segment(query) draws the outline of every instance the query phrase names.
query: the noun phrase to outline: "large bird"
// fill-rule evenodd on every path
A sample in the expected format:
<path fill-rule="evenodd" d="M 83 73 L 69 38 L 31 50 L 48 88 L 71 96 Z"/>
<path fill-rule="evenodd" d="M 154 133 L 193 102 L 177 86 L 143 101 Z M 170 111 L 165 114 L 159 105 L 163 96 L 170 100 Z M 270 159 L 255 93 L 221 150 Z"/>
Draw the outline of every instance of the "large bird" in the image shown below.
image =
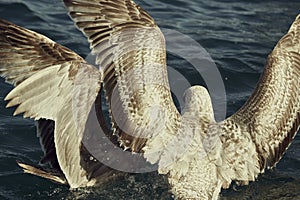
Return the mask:
<path fill-rule="evenodd" d="M 20 163 L 27 172 L 42 176 L 62 183 L 66 182 L 73 188 L 90 186 L 107 179 L 117 172 L 90 158 L 90 153 L 82 143 L 83 131 L 90 110 L 98 94 L 103 81 L 109 106 L 113 132 L 108 133 L 116 136 L 119 144 L 128 151 L 142 154 L 148 162 L 158 164 L 158 172 L 167 176 L 172 191 L 177 199 L 217 199 L 221 188 L 228 188 L 233 180 L 242 185 L 252 181 L 267 168 L 274 167 L 289 146 L 299 127 L 300 99 L 300 31 L 300 16 L 298 16 L 288 32 L 278 43 L 268 58 L 264 71 L 253 94 L 241 109 L 220 123 L 215 121 L 210 97 L 207 90 L 200 86 L 193 86 L 184 93 L 185 105 L 182 114 L 178 112 L 173 102 L 167 77 L 166 60 L 166 50 L 164 36 L 150 15 L 131 0 L 63 0 L 72 19 L 87 38 L 100 70 L 90 65 L 72 51 L 39 34 L 2 20 L 0 22 L 0 74 L 16 87 L 5 98 L 9 101 L 8 106 L 18 106 L 14 114 L 24 113 L 24 117 L 31 117 L 38 121 L 39 136 L 45 153 L 43 162 L 49 161 L 56 173 Z"/>

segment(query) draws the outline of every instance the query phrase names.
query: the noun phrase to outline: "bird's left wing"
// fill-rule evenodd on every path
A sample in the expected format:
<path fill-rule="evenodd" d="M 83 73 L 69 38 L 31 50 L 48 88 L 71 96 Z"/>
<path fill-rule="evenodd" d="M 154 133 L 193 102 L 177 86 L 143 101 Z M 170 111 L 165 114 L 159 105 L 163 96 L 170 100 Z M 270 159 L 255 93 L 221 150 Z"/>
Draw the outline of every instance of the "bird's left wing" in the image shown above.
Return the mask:
<path fill-rule="evenodd" d="M 167 76 L 165 39 L 162 33 L 151 16 L 139 6 L 131 0 L 63 0 L 69 11 L 69 13 L 76 25 L 88 39 L 92 52 L 96 57 L 96 62 L 104 71 L 103 79 L 107 97 L 110 105 L 112 122 L 114 132 L 123 146 L 130 149 L 135 152 L 141 152 L 147 140 L 155 133 L 153 124 L 157 123 L 161 123 L 165 120 L 171 130 L 179 120 L 179 114 L 176 109 L 172 100 Z M 148 114 L 155 110 L 160 111 L 165 111 L 169 115 L 164 118 L 153 117 Z"/>

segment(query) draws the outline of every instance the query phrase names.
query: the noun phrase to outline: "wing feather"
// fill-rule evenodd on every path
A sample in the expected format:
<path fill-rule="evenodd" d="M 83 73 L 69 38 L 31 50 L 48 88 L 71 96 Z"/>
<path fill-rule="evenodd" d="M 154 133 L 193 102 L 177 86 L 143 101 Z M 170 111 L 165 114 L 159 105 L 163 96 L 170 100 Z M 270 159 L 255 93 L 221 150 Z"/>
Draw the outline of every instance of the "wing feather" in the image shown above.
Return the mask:
<path fill-rule="evenodd" d="M 191 136 L 192 140 L 191 144 L 187 146 L 186 152 L 180 151 L 180 145 L 188 144 L 183 142 L 177 142 L 175 148 L 170 151 L 170 158 L 178 156 L 177 160 L 173 161 L 166 169 L 165 173 L 167 173 L 172 192 L 179 198 L 208 199 L 217 199 L 221 188 L 228 188 L 233 180 L 240 184 L 247 184 L 251 181 L 254 181 L 259 174 L 264 172 L 266 167 L 272 167 L 279 161 L 283 154 L 291 143 L 299 128 L 300 121 L 300 16 L 299 14 L 289 31 L 278 43 L 269 57 L 263 73 L 254 92 L 242 108 L 233 115 L 222 122 L 217 123 L 212 119 L 213 114 L 211 102 L 209 96 L 202 93 L 195 87 L 191 87 L 191 92 L 187 91 L 191 96 L 187 100 L 187 111 L 183 116 L 183 121 L 186 116 L 192 115 L 189 119 L 200 120 L 188 122 L 194 127 L 189 128 L 186 122 L 183 122 L 183 128 L 187 127 L 188 129 L 183 129 L 185 137 Z M 192 145 L 195 141 L 196 145 Z M 155 145 L 159 144 L 160 140 Z M 162 157 L 165 160 L 169 159 Z M 210 111 L 207 109 L 211 107 Z"/>
<path fill-rule="evenodd" d="M 116 119 L 128 119 L 127 127 L 138 128 L 142 128 L 141 124 L 148 124 L 146 115 L 146 110 L 153 105 L 161 104 L 160 106 L 168 109 L 169 113 L 176 113 L 179 119 L 179 116 L 172 100 L 167 78 L 165 40 L 163 35 L 152 18 L 140 7 L 130 0 L 120 0 L 116 1 L 96 0 L 92 1 L 82 0 L 63 0 L 69 11 L 69 13 L 76 25 L 84 34 L 88 39 L 92 51 L 96 56 L 96 63 L 102 68 L 104 73 L 103 77 L 106 94 L 111 109 L 110 113 L 112 120 L 113 134 L 118 136 L 121 144 L 125 147 L 137 152 L 141 151 L 145 143 L 145 138 L 141 138 L 139 133 L 129 132 L 119 125 Z M 157 81 L 157 75 L 162 78 Z M 172 120 L 179 120 L 176 118 L 169 118 Z"/>
<path fill-rule="evenodd" d="M 68 61 L 75 60 L 83 62 L 85 61 L 82 58 L 72 51 L 35 32 L 29 30 L 15 25 L 5 20 L 0 19 L 0 53 L 1 59 L 0 63 L 1 67 L 0 70 L 1 76 L 5 76 L 7 81 L 12 84 L 17 85 L 35 73 L 40 70 L 56 64 L 60 64 Z"/>
<path fill-rule="evenodd" d="M 15 25 L 2 19 L 0 22 L 0 75 L 5 77 L 7 81 L 17 86 L 4 98 L 9 101 L 8 106 L 17 106 L 14 114 L 24 113 L 24 117 L 34 118 L 36 120 L 50 120 L 54 121 L 54 133 L 51 129 L 44 133 L 40 133 L 42 146 L 46 149 L 44 160 L 55 150 L 55 154 L 60 168 L 64 174 L 70 186 L 74 188 L 87 185 L 89 181 L 87 176 L 89 172 L 84 169 L 82 165 L 81 150 L 82 146 L 81 141 L 83 136 L 85 124 L 90 110 L 100 89 L 101 81 L 101 73 L 95 68 L 89 65 L 79 56 L 70 50 L 37 33 Z M 51 164 L 55 165 L 56 158 L 50 158 Z M 55 147 L 53 149 L 53 140 Z"/>
<path fill-rule="evenodd" d="M 223 143 L 223 160 L 227 159 L 227 163 L 230 167 L 240 173 L 246 172 L 251 174 L 241 175 L 235 174 L 233 179 L 242 181 L 253 180 L 258 173 L 263 172 L 266 167 L 271 168 L 279 161 L 284 153 L 291 143 L 299 128 L 300 122 L 300 93 L 299 89 L 300 83 L 300 15 L 299 15 L 288 32 L 278 43 L 268 58 L 266 66 L 259 81 L 255 90 L 244 106 L 233 115 L 221 123 L 223 128 L 221 136 Z M 230 144 L 235 144 L 235 149 L 229 149 Z M 255 155 L 249 151 L 250 148 L 255 149 Z M 257 170 L 253 173 L 254 168 L 259 169 Z M 249 143 L 249 147 L 244 144 Z M 244 151 L 238 151 L 239 148 Z M 248 151 L 248 158 L 246 155 Z M 255 165 L 251 167 L 248 165 Z"/>

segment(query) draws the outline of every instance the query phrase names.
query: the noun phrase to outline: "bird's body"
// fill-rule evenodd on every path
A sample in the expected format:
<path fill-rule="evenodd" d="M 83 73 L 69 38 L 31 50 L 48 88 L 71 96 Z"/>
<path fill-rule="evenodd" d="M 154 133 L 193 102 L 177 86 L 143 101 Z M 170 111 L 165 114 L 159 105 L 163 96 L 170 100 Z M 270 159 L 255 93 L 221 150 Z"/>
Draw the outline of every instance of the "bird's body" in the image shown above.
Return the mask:
<path fill-rule="evenodd" d="M 93 158 L 88 148 L 82 142 L 89 114 L 103 84 L 110 109 L 110 115 L 112 122 L 112 131 L 102 130 L 106 135 L 118 137 L 115 143 L 131 152 L 140 153 L 148 162 L 158 165 L 158 172 L 167 176 L 171 189 L 177 199 L 217 199 L 221 188 L 228 188 L 233 180 L 242 185 L 252 181 L 267 168 L 274 167 L 290 144 L 298 130 L 300 121 L 300 92 L 298 88 L 300 84 L 300 16 L 296 18 L 289 31 L 278 43 L 269 57 L 265 69 L 253 94 L 242 108 L 230 117 L 220 122 L 215 122 L 210 96 L 206 89 L 200 86 L 193 86 L 185 92 L 185 106 L 182 113 L 178 112 L 173 102 L 168 81 L 166 65 L 166 50 L 164 36 L 150 15 L 132 1 L 128 0 L 105 1 L 63 0 L 77 27 L 85 34 L 96 57 L 96 64 L 101 66 L 99 70 L 87 63 L 77 54 L 41 35 L 3 20 L 0 21 L 0 75 L 16 87 L 6 97 L 9 106 L 18 106 L 14 114 L 24 113 L 24 117 L 30 117 L 38 121 L 38 130 L 41 143 L 45 153 L 42 162 L 49 162 L 56 173 L 50 172 L 24 164 L 20 164 L 26 171 L 62 183 L 67 183 L 72 188 L 92 186 L 116 176 L 118 172 L 105 166 Z"/>

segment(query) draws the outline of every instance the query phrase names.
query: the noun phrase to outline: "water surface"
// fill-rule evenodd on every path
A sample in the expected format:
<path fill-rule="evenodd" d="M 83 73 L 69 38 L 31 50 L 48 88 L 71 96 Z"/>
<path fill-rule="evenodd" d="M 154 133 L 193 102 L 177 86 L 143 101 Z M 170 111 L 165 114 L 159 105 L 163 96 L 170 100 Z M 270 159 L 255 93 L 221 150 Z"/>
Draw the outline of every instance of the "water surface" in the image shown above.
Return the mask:
<path fill-rule="evenodd" d="M 292 1 L 270 0 L 263 1 L 255 0 L 251 1 L 231 0 L 197 0 L 193 1 L 179 0 L 155 0 L 151 1 L 136 1 L 155 18 L 159 26 L 181 32 L 194 39 L 208 51 L 217 65 L 225 84 L 227 95 L 227 115 L 234 113 L 247 99 L 255 87 L 267 57 L 276 43 L 286 32 L 300 10 L 300 1 Z M 165 180 L 154 174 L 145 174 L 130 176 L 119 182 L 113 182 L 102 188 L 71 191 L 65 186 L 58 185 L 43 179 L 22 173 L 20 169 L 16 164 L 16 160 L 37 164 L 42 155 L 35 131 L 35 126 L 32 120 L 24 119 L 20 116 L 12 117 L 12 109 L 5 109 L 4 96 L 13 88 L 0 78 L 0 199 L 136 199 L 172 199 Z M 88 43 L 81 33 L 74 27 L 72 22 L 68 17 L 65 9 L 60 1 L 37 0 L 0 0 L 0 17 L 43 34 L 55 41 L 68 47 L 84 57 L 89 54 Z M 300 136 L 296 136 L 295 140 L 281 161 L 275 169 L 259 177 L 258 181 L 243 187 L 233 186 L 228 190 L 221 192 L 222 199 L 300 199 Z M 189 65 L 176 56 L 168 55 L 168 64 L 177 69 L 187 77 L 192 84 L 202 84 L 202 82 Z"/>

